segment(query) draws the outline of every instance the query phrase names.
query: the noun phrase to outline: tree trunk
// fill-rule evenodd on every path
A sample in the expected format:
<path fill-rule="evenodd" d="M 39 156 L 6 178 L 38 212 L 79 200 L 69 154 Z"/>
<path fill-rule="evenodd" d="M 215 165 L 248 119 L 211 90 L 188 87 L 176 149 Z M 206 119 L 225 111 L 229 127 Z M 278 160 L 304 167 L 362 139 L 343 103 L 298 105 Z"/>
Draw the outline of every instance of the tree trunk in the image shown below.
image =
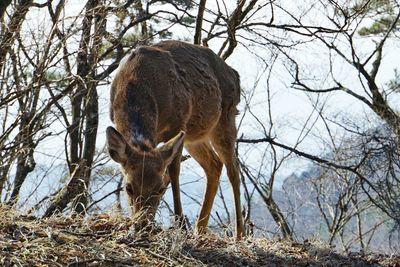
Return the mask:
<path fill-rule="evenodd" d="M 47 217 L 58 211 L 60 212 L 66 208 L 68 204 L 72 202 L 72 209 L 79 213 L 84 212 L 87 206 L 88 188 L 90 183 L 91 171 L 94 157 L 99 116 L 98 111 L 97 81 L 94 80 L 95 74 L 92 70 L 95 67 L 97 59 L 97 51 L 101 43 L 101 37 L 102 31 L 98 30 L 105 22 L 104 17 L 101 16 L 100 22 L 96 12 L 99 12 L 100 0 L 92 0 L 87 3 L 85 16 L 83 23 L 82 33 L 77 61 L 77 75 L 83 80 L 78 86 L 71 100 L 72 106 L 72 123 L 68 130 L 70 138 L 70 146 L 69 169 L 71 178 L 66 186 L 58 193 L 53 201 L 46 211 L 43 217 Z M 91 33 L 94 17 L 95 19 L 95 28 L 93 33 Z M 93 43 L 92 47 L 88 47 L 90 43 Z"/>
<path fill-rule="evenodd" d="M 3 0 L 1 1 L 0 2 L 0 21 L 1 21 L 7 8 L 11 3 L 11 0 Z"/>
<path fill-rule="evenodd" d="M 241 162 L 241 169 L 246 176 L 248 177 L 263 200 L 272 216 L 275 222 L 279 227 L 282 234 L 284 238 L 289 240 L 293 240 L 292 232 L 284 216 L 279 207 L 274 200 L 272 194 L 272 187 L 267 184 L 260 184 L 249 171 L 247 167 Z"/>
<path fill-rule="evenodd" d="M 58 211 L 60 212 L 66 208 L 68 204 L 72 202 L 72 206 L 73 210 L 79 213 L 84 212 L 87 205 L 88 188 L 90 183 L 92 165 L 94 156 L 98 125 L 98 98 L 96 89 L 94 86 L 93 89 L 89 90 L 89 95 L 87 98 L 88 105 L 85 111 L 85 119 L 86 119 L 84 135 L 84 145 L 82 158 L 78 162 L 74 162 L 74 166 L 75 166 L 68 183 L 57 195 L 43 216 L 47 217 Z"/>
<path fill-rule="evenodd" d="M 200 0 L 197 17 L 196 18 L 196 23 L 194 39 L 194 44 L 201 44 L 201 36 L 203 17 L 205 9 L 206 1 L 207 0 Z"/>
<path fill-rule="evenodd" d="M 10 20 L 10 21 L 3 32 L 1 32 L 0 39 L 0 69 L 2 69 L 5 63 L 6 57 L 17 35 L 15 33 L 19 32 L 26 15 L 34 0 L 21 0 L 18 5 L 15 9 L 15 11 Z M 4 3 L 5 8 L 8 6 L 7 3 Z M 6 10 L 4 9 L 3 13 Z M 2 2 L 5 0 L 1 0 Z"/>
<path fill-rule="evenodd" d="M 28 174 L 34 170 L 36 164 L 33 157 L 33 149 L 28 149 L 31 151 L 27 152 L 28 153 L 23 152 L 18 155 L 16 172 L 14 180 L 14 185 L 13 190 L 11 194 L 10 199 L 8 202 L 9 205 L 15 205 L 18 200 L 19 193 L 22 185 L 25 181 L 26 178 Z"/>
<path fill-rule="evenodd" d="M 263 200 L 266 204 L 274 220 L 280 228 L 282 234 L 285 239 L 291 240 L 293 239 L 292 232 L 284 216 L 279 207 L 271 196 L 269 197 L 264 197 L 264 195 L 262 195 Z"/>
<path fill-rule="evenodd" d="M 84 211 L 87 206 L 87 202 L 89 183 L 90 183 L 91 171 L 95 154 L 96 141 L 99 118 L 98 107 L 98 97 L 96 88 L 95 87 L 90 90 L 89 95 L 87 103 L 88 104 L 86 116 L 86 124 L 84 136 L 85 141 L 83 155 L 84 162 L 83 166 L 79 166 L 78 174 L 82 174 L 80 176 L 80 181 L 84 185 L 78 188 L 78 193 L 74 201 L 73 206 L 76 212 L 80 213 Z"/>

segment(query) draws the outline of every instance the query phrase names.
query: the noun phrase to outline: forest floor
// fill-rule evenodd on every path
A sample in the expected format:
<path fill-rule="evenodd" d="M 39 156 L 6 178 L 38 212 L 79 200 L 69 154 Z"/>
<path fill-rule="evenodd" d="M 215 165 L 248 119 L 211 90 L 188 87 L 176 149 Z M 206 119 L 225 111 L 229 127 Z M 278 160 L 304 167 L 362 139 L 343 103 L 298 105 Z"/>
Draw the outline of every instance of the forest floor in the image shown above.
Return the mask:
<path fill-rule="evenodd" d="M 287 241 L 256 238 L 247 238 L 238 242 L 231 238 L 225 238 L 211 234 L 202 237 L 180 230 L 165 230 L 146 238 L 135 237 L 132 228 L 133 221 L 126 217 L 107 214 L 98 215 L 87 218 L 56 216 L 46 219 L 39 220 L 32 216 L 21 215 L 14 211 L 0 206 L 0 266 L 160 266 L 308 266 L 400 266 L 400 255 L 395 256 L 370 254 L 371 255 L 361 255 L 357 253 L 343 254 L 334 252 L 327 247 L 320 244 L 301 244 Z"/>

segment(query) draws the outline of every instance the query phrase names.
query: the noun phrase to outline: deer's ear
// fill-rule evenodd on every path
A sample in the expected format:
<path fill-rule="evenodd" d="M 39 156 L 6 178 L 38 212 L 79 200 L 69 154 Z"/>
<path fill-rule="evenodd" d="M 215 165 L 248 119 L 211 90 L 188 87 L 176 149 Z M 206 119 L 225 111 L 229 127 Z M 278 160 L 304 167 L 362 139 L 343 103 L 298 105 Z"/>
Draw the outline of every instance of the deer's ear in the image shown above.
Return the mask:
<path fill-rule="evenodd" d="M 182 152 L 184 141 L 185 136 L 185 132 L 181 131 L 180 133 L 171 139 L 161 147 L 160 146 L 159 150 L 164 161 L 166 166 L 168 166 L 176 156 L 180 155 L 181 151 Z"/>
<path fill-rule="evenodd" d="M 127 152 L 128 145 L 123 137 L 116 129 L 112 127 L 108 127 L 106 131 L 106 136 L 109 154 L 113 160 L 119 163 L 125 163 L 128 157 Z"/>

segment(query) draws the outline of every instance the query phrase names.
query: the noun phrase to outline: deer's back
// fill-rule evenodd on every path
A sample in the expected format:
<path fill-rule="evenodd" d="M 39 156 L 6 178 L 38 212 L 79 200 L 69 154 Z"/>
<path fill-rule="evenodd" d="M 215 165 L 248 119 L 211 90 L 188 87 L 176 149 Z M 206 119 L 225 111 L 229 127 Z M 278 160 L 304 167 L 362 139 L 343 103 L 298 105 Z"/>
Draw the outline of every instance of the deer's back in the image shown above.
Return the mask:
<path fill-rule="evenodd" d="M 111 97 L 111 116 L 117 127 L 126 138 L 132 135 L 142 135 L 138 137 L 150 138 L 153 146 L 160 142 L 164 142 L 177 134 L 181 130 L 187 131 L 186 140 L 190 142 L 203 138 L 213 129 L 222 116 L 228 116 L 235 112 L 240 96 L 239 75 L 216 55 L 210 49 L 176 41 L 166 41 L 152 46 L 145 46 L 137 49 L 122 63 L 113 82 Z"/>

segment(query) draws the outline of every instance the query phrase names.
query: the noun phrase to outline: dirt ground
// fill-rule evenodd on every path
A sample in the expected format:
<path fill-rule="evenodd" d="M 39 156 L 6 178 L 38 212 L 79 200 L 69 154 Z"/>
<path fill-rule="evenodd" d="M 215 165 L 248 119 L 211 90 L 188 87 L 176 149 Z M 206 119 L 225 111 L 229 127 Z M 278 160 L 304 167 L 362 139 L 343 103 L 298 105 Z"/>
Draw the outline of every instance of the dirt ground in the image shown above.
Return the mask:
<path fill-rule="evenodd" d="M 380 255 L 341 254 L 334 252 L 322 244 L 310 243 L 302 244 L 286 241 L 255 238 L 247 238 L 238 242 L 230 238 L 224 238 L 211 234 L 201 237 L 178 229 L 161 231 L 146 238 L 141 237 L 132 230 L 132 220 L 126 217 L 115 215 L 103 214 L 86 218 L 58 216 L 40 220 L 32 216 L 20 215 L 16 212 L 0 206 L 0 266 L 7 266 L 179 266 L 327 266 L 400 266 L 400 256 Z"/>

